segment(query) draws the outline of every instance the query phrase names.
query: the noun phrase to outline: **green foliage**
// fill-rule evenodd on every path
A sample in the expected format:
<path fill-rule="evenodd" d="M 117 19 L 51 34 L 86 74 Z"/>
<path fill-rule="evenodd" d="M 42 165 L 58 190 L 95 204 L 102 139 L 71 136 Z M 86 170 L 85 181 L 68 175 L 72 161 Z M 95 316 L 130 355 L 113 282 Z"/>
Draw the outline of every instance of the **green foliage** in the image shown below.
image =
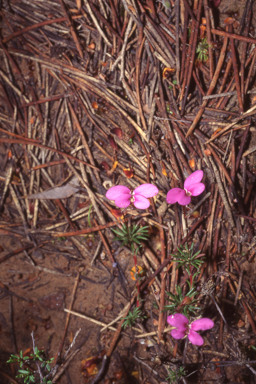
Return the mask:
<path fill-rule="evenodd" d="M 187 243 L 185 246 L 180 246 L 175 254 L 172 255 L 174 260 L 177 264 L 177 268 L 183 267 L 188 274 L 190 278 L 187 282 L 187 288 L 188 292 L 184 295 L 182 292 L 182 286 L 175 286 L 176 294 L 173 294 L 167 291 L 167 300 L 171 303 L 165 306 L 165 311 L 169 310 L 171 314 L 176 313 L 182 313 L 186 316 L 194 315 L 200 308 L 195 305 L 197 301 L 196 297 L 198 294 L 194 285 L 194 280 L 198 273 L 200 268 L 204 262 L 203 258 L 204 254 L 200 254 L 201 251 L 194 253 L 194 244 L 193 242 L 189 248 Z M 196 269 L 196 273 L 192 274 L 194 267 Z"/>
<path fill-rule="evenodd" d="M 65 241 L 66 239 L 66 237 L 58 237 L 58 239 L 57 237 L 58 241 Z"/>
<path fill-rule="evenodd" d="M 168 297 L 167 296 L 167 300 L 171 303 L 170 304 L 165 306 L 164 309 L 165 311 L 169 310 L 171 314 L 179 312 L 179 313 L 183 313 L 185 316 L 194 315 L 195 313 L 199 308 L 194 305 L 196 302 L 195 296 L 198 294 L 195 288 L 190 289 L 190 290 L 184 297 L 183 295 L 181 286 L 176 286 L 176 294 L 172 294 L 171 292 L 166 292 Z"/>
<path fill-rule="evenodd" d="M 132 311 L 129 311 L 128 315 L 124 318 L 125 320 L 122 326 L 123 326 L 124 329 L 128 326 L 132 327 L 137 321 L 141 321 L 148 317 L 143 315 L 141 310 L 137 307 Z"/>
<path fill-rule="evenodd" d="M 169 114 L 173 114 L 173 113 L 170 109 L 170 105 L 168 104 L 166 105 L 167 113 Z M 170 88 L 169 86 L 170 90 L 172 87 Z"/>
<path fill-rule="evenodd" d="M 206 62 L 208 59 L 208 53 L 209 45 L 207 39 L 208 38 L 203 38 L 198 44 L 197 49 L 196 47 L 196 51 L 198 54 L 198 60 L 202 62 Z"/>
<path fill-rule="evenodd" d="M 177 371 L 173 371 L 169 370 L 169 374 L 167 378 L 165 379 L 171 384 L 173 384 L 178 383 L 178 382 L 182 377 L 186 375 L 185 370 L 183 367 L 179 367 L 175 370 Z"/>
<path fill-rule="evenodd" d="M 26 369 L 21 370 L 17 371 L 20 373 L 15 377 L 19 378 L 23 378 L 24 379 L 24 383 L 27 384 L 36 382 L 35 381 L 35 377 L 32 371 L 31 373 L 30 370 L 28 368 Z"/>
<path fill-rule="evenodd" d="M 122 245 L 128 246 L 131 250 L 137 254 L 138 250 L 141 246 L 141 240 L 148 240 L 149 237 L 148 232 L 148 226 L 140 227 L 139 228 L 138 224 L 128 225 L 123 224 L 123 225 L 122 229 L 112 230 L 117 236 L 114 239 L 114 241 L 121 241 Z M 135 249 L 135 243 L 139 246 Z"/>
<path fill-rule="evenodd" d="M 170 0 L 161 0 L 163 1 L 158 0 L 156 1 L 161 2 L 166 9 L 171 10 L 171 4 Z"/>
<path fill-rule="evenodd" d="M 44 350 L 39 350 L 36 346 L 34 349 L 34 353 L 31 353 L 30 356 L 23 356 L 23 352 L 21 350 L 19 356 L 11 354 L 10 358 L 6 363 L 15 363 L 19 364 L 20 368 L 16 377 L 23 379 L 24 384 L 35 383 L 38 378 L 43 376 L 41 369 L 46 373 L 43 378 L 43 381 L 40 381 L 40 383 L 50 384 L 53 382 L 50 380 L 48 380 L 49 373 L 51 370 L 50 365 L 55 358 L 48 360 L 44 357 Z M 40 369 L 40 373 L 32 368 L 30 369 L 26 366 L 30 366 L 32 362 L 37 362 L 37 364 L 40 364 L 39 369 Z"/>
<path fill-rule="evenodd" d="M 91 215 L 92 203 L 89 207 L 88 216 L 88 224 L 90 228 L 92 228 L 91 219 Z"/>
<path fill-rule="evenodd" d="M 199 253 L 202 251 L 199 251 L 194 254 L 193 255 L 194 243 L 192 243 L 189 249 L 188 244 L 186 244 L 184 248 L 181 244 L 181 246 L 178 250 L 176 254 L 172 255 L 173 256 L 173 260 L 178 263 L 178 264 L 177 268 L 182 267 L 186 270 L 189 275 L 191 275 L 191 270 L 189 270 L 193 267 L 197 269 L 197 272 L 201 266 L 204 262 L 203 257 L 204 255 Z"/>

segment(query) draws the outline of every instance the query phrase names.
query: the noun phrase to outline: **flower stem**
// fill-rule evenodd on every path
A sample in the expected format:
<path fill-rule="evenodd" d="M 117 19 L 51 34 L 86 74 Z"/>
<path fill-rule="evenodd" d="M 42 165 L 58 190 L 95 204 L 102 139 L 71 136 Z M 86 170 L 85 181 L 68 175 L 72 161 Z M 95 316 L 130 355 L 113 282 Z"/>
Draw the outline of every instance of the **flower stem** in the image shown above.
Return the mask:
<path fill-rule="evenodd" d="M 189 275 L 190 281 L 190 285 L 192 290 L 193 279 L 192 272 L 192 268 L 193 267 L 189 266 L 190 272 L 190 277 Z"/>
<path fill-rule="evenodd" d="M 133 255 L 135 268 L 136 284 L 137 288 L 137 292 L 136 307 L 140 308 L 138 307 L 140 307 L 139 295 L 140 291 L 139 282 L 137 278 L 137 257 L 135 251 L 134 251 Z"/>

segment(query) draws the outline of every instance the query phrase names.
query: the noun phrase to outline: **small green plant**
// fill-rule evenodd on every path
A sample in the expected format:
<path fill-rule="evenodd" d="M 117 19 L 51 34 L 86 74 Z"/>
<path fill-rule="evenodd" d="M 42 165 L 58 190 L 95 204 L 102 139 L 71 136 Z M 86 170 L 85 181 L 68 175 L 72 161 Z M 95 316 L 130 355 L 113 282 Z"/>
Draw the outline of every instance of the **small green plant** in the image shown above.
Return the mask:
<path fill-rule="evenodd" d="M 128 145 L 130 145 L 130 147 L 133 143 L 133 141 L 131 137 L 128 141 Z"/>
<path fill-rule="evenodd" d="M 39 382 L 41 384 L 50 384 L 53 382 L 48 379 L 51 374 L 51 370 L 50 365 L 54 359 L 54 358 L 47 360 L 44 355 L 44 351 L 37 348 L 34 344 L 33 332 L 32 331 L 33 349 L 33 353 L 30 354 L 30 356 L 23 356 L 23 352 L 21 350 L 19 355 L 15 355 L 11 354 L 10 358 L 6 363 L 15 363 L 19 364 L 20 368 L 16 377 L 23 379 L 24 384 L 27 384 Z M 33 361 L 36 365 L 37 370 L 35 370 L 30 366 Z"/>
<path fill-rule="evenodd" d="M 138 224 L 128 225 L 123 224 L 123 225 L 122 229 L 114 230 L 113 228 L 112 230 L 117 236 L 113 239 L 116 241 L 121 241 L 122 245 L 128 246 L 131 250 L 133 254 L 134 261 L 135 271 L 137 270 L 137 254 L 140 248 L 142 247 L 141 242 L 143 240 L 148 240 L 149 237 L 148 232 L 148 226 L 140 227 Z M 139 281 L 140 280 L 136 279 L 137 291 L 137 298 L 136 305 L 139 309 L 140 303 L 140 292 Z"/>
<path fill-rule="evenodd" d="M 66 237 L 58 237 L 58 239 L 57 237 L 58 241 L 65 241 L 66 239 Z"/>
<path fill-rule="evenodd" d="M 200 253 L 201 251 L 194 253 L 194 243 L 189 247 L 187 243 L 186 243 L 185 247 L 181 245 L 178 249 L 176 253 L 172 255 L 174 260 L 177 264 L 177 269 L 181 267 L 186 271 L 190 279 L 186 281 L 187 287 L 184 291 L 189 291 L 185 294 L 183 294 L 181 286 L 175 286 L 176 294 L 167 291 L 167 300 L 171 303 L 168 305 L 166 305 L 164 310 L 168 311 L 172 314 L 177 313 L 181 313 L 188 317 L 195 314 L 200 308 L 195 305 L 197 301 L 196 297 L 198 293 L 195 286 L 195 279 L 199 272 L 200 268 L 204 262 L 203 257 L 205 255 Z M 195 267 L 196 272 L 192 271 Z"/>
<path fill-rule="evenodd" d="M 169 292 L 166 292 L 167 296 L 167 300 L 171 303 L 170 304 L 165 306 L 164 309 L 165 311 L 169 310 L 171 314 L 176 313 L 181 313 L 188 317 L 189 314 L 194 315 L 195 313 L 199 308 L 194 305 L 197 301 L 194 297 L 198 294 L 195 288 L 190 289 L 190 290 L 184 297 L 183 295 L 181 286 L 176 286 L 176 294 L 173 294 Z"/>
<path fill-rule="evenodd" d="M 193 241 L 191 245 L 189 248 L 187 242 L 184 248 L 182 245 L 181 245 L 176 254 L 172 255 L 173 256 L 173 260 L 178 263 L 177 268 L 182 267 L 186 270 L 189 275 L 191 275 L 191 271 L 193 267 L 197 269 L 197 271 L 199 270 L 201 266 L 204 262 L 203 257 L 204 255 L 199 253 L 202 251 L 199 251 L 194 254 L 193 255 L 194 249 L 194 244 Z"/>
<path fill-rule="evenodd" d="M 117 235 L 114 239 L 114 241 L 121 241 L 123 246 L 124 245 L 130 247 L 130 248 L 132 252 L 137 254 L 138 251 L 141 246 L 141 240 L 148 240 L 149 237 L 148 232 L 148 226 L 141 227 L 140 228 L 138 224 L 128 225 L 123 224 L 123 225 L 122 229 L 114 230 L 113 228 L 112 231 Z M 135 244 L 139 245 L 138 246 L 135 250 Z"/>
<path fill-rule="evenodd" d="M 171 9 L 171 4 L 170 0 L 161 0 L 163 1 L 158 0 L 157 1 L 162 3 L 165 8 L 169 10 Z"/>
<path fill-rule="evenodd" d="M 186 375 L 185 370 L 183 367 L 177 367 L 176 371 L 173 371 L 169 370 L 169 374 L 167 378 L 165 379 L 171 384 L 173 384 L 178 383 L 181 378 Z"/>
<path fill-rule="evenodd" d="M 209 45 L 207 39 L 208 38 L 203 38 L 198 44 L 197 49 L 196 47 L 196 51 L 198 54 L 198 60 L 202 62 L 206 62 L 208 59 L 208 53 Z"/>
<path fill-rule="evenodd" d="M 169 114 L 173 114 L 174 113 L 170 110 L 170 106 L 171 105 L 167 104 L 166 108 L 167 110 L 168 115 Z M 170 88 L 169 86 L 170 90 L 172 87 Z"/>
<path fill-rule="evenodd" d="M 89 206 L 88 215 L 88 219 L 87 217 L 88 221 L 88 224 L 90 228 L 92 228 L 91 219 L 91 210 L 93 205 L 92 204 Z"/>
<path fill-rule="evenodd" d="M 132 311 L 129 311 L 128 315 L 124 318 L 125 320 L 122 326 L 123 326 L 124 330 L 127 326 L 132 327 L 137 321 L 141 321 L 147 318 L 147 317 L 143 315 L 141 310 L 137 307 Z"/>

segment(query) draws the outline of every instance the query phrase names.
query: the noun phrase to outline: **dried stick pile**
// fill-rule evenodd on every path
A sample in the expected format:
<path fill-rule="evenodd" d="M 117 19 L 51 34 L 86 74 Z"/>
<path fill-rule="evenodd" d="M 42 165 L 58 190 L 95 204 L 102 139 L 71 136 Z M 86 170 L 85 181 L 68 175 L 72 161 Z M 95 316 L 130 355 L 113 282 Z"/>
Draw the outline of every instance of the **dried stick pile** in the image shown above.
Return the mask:
<path fill-rule="evenodd" d="M 30 1 L 22 0 L 18 2 L 4 1 L 0 14 L 2 24 L 0 46 L 0 82 L 1 96 L 0 123 L 1 163 L 0 167 L 1 211 L 0 234 L 17 236 L 23 244 L 21 248 L 0 258 L 1 264 L 21 253 L 43 273 L 52 273 L 48 269 L 38 265 L 31 256 L 31 250 L 50 246 L 53 239 L 68 238 L 74 248 L 73 259 L 92 262 L 98 258 L 102 247 L 109 261 L 106 265 L 113 279 L 118 275 L 124 287 L 127 283 L 120 265 L 110 228 L 131 221 L 142 222 L 157 231 L 160 245 L 157 253 L 149 243 L 145 243 L 138 257 L 146 272 L 141 289 L 152 289 L 157 308 L 154 313 L 157 318 L 156 328 L 149 322 L 143 333 L 154 332 L 155 352 L 163 363 L 153 370 L 157 383 L 167 377 L 168 369 L 181 361 L 186 365 L 186 354 L 195 360 L 195 347 L 186 344 L 184 355 L 178 344 L 165 331 L 166 290 L 175 293 L 175 286 L 184 284 L 186 276 L 178 273 L 172 256 L 182 244 L 194 242 L 195 248 L 205 254 L 206 260 L 196 281 L 202 290 L 199 301 L 203 309 L 209 307 L 217 325 L 207 336 L 207 346 L 196 358 L 199 368 L 205 354 L 207 364 L 218 356 L 226 361 L 241 362 L 242 354 L 238 342 L 241 338 L 247 347 L 256 343 L 255 309 L 256 297 L 249 278 L 244 275 L 243 263 L 254 265 L 255 247 L 255 157 L 256 143 L 255 122 L 256 108 L 254 95 L 256 48 L 252 31 L 253 1 L 247 0 L 239 17 L 230 17 L 216 24 L 215 8 L 210 0 L 168 0 L 163 2 L 132 0 L 78 0 Z M 156 184 L 160 192 L 147 211 L 140 211 L 130 207 L 124 212 L 124 218 L 118 218 L 115 205 L 104 197 L 108 188 L 116 184 L 127 185 L 131 190 L 144 183 Z M 166 204 L 166 194 L 173 187 L 183 188 L 184 180 L 196 169 L 204 170 L 205 192 L 187 207 Z M 134 303 L 136 294 L 128 292 L 124 310 L 106 355 L 110 358 L 118 342 L 124 319 Z M 236 322 L 231 332 L 225 319 L 225 305 L 235 303 L 234 309 L 244 322 L 239 329 Z M 81 236 L 94 233 L 100 241 L 92 252 Z M 149 373 L 150 361 L 143 368 Z M 213 290 L 208 289 L 209 282 L 213 283 Z"/>

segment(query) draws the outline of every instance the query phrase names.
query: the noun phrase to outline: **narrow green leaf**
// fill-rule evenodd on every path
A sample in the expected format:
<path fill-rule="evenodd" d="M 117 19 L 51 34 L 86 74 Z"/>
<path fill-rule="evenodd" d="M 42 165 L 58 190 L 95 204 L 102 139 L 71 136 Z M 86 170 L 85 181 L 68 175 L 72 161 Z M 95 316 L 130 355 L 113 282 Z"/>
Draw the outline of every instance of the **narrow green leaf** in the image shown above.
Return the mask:
<path fill-rule="evenodd" d="M 90 228 L 92 228 L 91 219 L 90 218 L 91 210 L 93 205 L 92 204 L 89 206 L 88 215 L 88 223 Z"/>

